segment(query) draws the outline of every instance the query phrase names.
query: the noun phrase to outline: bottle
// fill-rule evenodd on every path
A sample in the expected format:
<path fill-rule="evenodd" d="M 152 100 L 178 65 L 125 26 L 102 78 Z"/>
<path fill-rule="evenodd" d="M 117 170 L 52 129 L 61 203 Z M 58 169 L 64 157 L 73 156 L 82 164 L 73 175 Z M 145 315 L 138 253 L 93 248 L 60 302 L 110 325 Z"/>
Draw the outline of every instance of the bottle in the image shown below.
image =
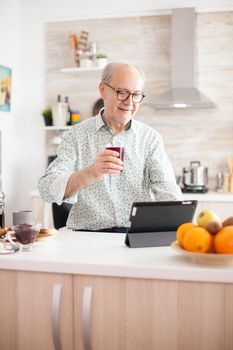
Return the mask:
<path fill-rule="evenodd" d="M 90 42 L 89 47 L 90 52 L 91 54 L 92 66 L 95 67 L 96 67 L 96 57 L 97 47 L 95 42 Z"/>
<path fill-rule="evenodd" d="M 5 219 L 4 206 L 5 208 L 4 200 L 5 196 L 3 192 L 0 189 L 0 228 L 5 228 Z"/>
<path fill-rule="evenodd" d="M 54 126 L 61 127 L 65 126 L 66 125 L 67 115 L 68 105 L 66 102 L 62 102 L 61 99 L 61 95 L 57 95 L 57 103 L 54 115 Z"/>
<path fill-rule="evenodd" d="M 76 34 L 72 34 L 70 35 L 69 36 L 70 50 L 71 54 L 72 62 L 76 64 L 77 65 L 79 65 L 79 63 L 77 64 L 76 55 L 76 53 L 78 45 L 78 40 Z"/>
<path fill-rule="evenodd" d="M 71 125 L 71 112 L 69 103 L 69 99 L 67 95 L 65 98 L 65 102 L 67 105 L 67 114 L 66 125 Z"/>

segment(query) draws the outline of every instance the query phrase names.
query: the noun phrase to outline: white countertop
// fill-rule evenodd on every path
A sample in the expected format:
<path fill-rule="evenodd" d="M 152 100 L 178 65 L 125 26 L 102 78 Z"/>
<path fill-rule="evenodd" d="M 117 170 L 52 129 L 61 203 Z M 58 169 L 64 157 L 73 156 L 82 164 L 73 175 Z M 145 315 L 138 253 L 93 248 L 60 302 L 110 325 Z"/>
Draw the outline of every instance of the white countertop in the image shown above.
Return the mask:
<path fill-rule="evenodd" d="M 212 192 L 210 191 L 206 193 L 183 193 L 183 199 L 186 200 L 186 199 L 195 200 L 206 202 L 232 202 L 233 204 L 233 193 L 216 192 Z M 35 190 L 33 190 L 29 192 L 29 196 L 32 197 L 40 197 L 39 192 Z"/>
<path fill-rule="evenodd" d="M 195 200 L 202 202 L 232 202 L 233 204 L 233 193 L 215 192 L 210 192 L 210 191 L 206 193 L 183 193 L 183 199 L 186 200 L 186 199 Z"/>
<path fill-rule="evenodd" d="M 20 270 L 61 273 L 93 275 L 159 279 L 197 281 L 220 282 L 233 283 L 233 265 L 210 265 L 197 263 L 189 258 L 176 252 L 170 247 L 133 248 L 129 248 L 124 244 L 125 234 L 96 233 L 86 232 L 74 232 L 67 230 L 58 232 L 56 239 L 52 239 L 36 243 L 31 252 L 24 252 L 20 251 L 14 254 L 4 255 L 0 255 L 0 269 Z"/>

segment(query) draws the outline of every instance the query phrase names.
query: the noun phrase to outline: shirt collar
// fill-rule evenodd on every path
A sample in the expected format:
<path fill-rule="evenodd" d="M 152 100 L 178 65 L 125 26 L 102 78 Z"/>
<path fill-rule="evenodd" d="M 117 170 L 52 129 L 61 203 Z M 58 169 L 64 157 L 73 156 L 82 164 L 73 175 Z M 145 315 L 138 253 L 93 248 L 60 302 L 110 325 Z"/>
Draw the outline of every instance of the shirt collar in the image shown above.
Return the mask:
<path fill-rule="evenodd" d="M 99 112 L 99 113 L 96 118 L 96 131 L 97 131 L 103 127 L 106 127 L 108 130 L 109 128 L 106 124 L 103 119 L 104 108 L 102 108 Z M 131 130 L 129 129 L 135 130 L 135 122 L 132 118 L 129 122 L 129 123 L 126 129 L 124 130 Z"/>
<path fill-rule="evenodd" d="M 104 122 L 102 117 L 103 111 L 104 113 L 104 108 L 102 108 L 99 113 L 96 117 L 96 131 L 97 131 L 103 127 L 107 127 L 107 126 Z"/>

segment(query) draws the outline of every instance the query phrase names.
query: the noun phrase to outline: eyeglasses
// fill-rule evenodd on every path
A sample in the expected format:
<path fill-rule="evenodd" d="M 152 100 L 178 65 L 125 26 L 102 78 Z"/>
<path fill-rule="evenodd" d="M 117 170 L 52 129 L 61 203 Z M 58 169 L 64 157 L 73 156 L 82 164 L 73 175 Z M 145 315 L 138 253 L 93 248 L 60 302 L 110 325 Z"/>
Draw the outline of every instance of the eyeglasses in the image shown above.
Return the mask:
<path fill-rule="evenodd" d="M 132 101 L 135 103 L 140 103 L 143 99 L 146 96 L 143 93 L 139 92 L 130 93 L 128 90 L 119 90 L 112 87 L 112 86 L 105 82 L 102 82 L 106 85 L 113 90 L 116 94 L 119 101 L 125 101 L 129 98 L 130 94 L 132 97 Z"/>

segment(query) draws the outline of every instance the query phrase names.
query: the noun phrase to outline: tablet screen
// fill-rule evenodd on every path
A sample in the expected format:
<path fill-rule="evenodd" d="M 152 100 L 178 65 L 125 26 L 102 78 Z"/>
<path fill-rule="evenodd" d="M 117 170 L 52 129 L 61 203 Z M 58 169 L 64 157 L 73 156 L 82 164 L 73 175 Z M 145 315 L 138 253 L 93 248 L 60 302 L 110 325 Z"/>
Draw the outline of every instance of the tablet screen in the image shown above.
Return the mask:
<path fill-rule="evenodd" d="M 170 231 L 176 231 L 179 225 L 186 222 L 192 222 L 195 211 L 197 204 L 197 200 L 185 200 L 187 201 L 147 202 L 134 202 L 132 206 L 130 218 L 131 225 L 128 232 L 147 232 Z"/>

